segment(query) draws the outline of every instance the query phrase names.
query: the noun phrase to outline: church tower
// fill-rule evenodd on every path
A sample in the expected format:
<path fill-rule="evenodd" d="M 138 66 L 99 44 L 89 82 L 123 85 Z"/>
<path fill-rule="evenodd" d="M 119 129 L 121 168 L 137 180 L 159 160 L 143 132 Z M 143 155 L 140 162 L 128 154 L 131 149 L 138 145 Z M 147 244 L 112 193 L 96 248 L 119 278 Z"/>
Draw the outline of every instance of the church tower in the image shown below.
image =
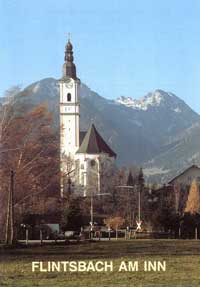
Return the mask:
<path fill-rule="evenodd" d="M 76 75 L 76 67 L 72 60 L 74 60 L 73 53 L 73 47 L 69 39 L 65 48 L 65 62 L 63 65 L 63 75 L 60 81 L 60 121 L 61 131 L 60 136 L 61 154 L 68 156 L 74 157 L 76 152 L 79 147 L 79 116 L 80 118 L 79 109 L 80 105 L 79 100 L 80 102 L 79 95 L 80 81 Z"/>
<path fill-rule="evenodd" d="M 66 178 L 71 170 L 66 169 L 68 164 L 68 168 L 70 163 L 66 163 L 66 157 L 68 162 L 70 157 L 73 162 L 75 154 L 79 147 L 79 119 L 80 115 L 79 111 L 80 105 L 79 93 L 80 85 L 80 81 L 76 75 L 76 67 L 73 61 L 74 60 L 73 53 L 73 47 L 69 38 L 65 48 L 65 55 L 64 60 L 62 77 L 59 82 L 60 92 L 60 143 L 61 165 L 61 173 L 65 173 Z M 61 197 L 63 193 L 63 183 L 61 183 Z"/>
<path fill-rule="evenodd" d="M 60 184 L 61 190 L 61 198 L 65 194 L 73 192 L 74 195 L 80 194 L 78 195 L 86 196 L 92 192 L 100 193 L 103 189 L 103 174 L 112 168 L 116 155 L 98 132 L 94 125 L 90 125 L 88 131 L 80 131 L 80 81 L 77 77 L 76 72 L 76 67 L 74 63 L 73 48 L 69 38 L 65 48 L 65 54 L 62 77 L 59 82 L 60 90 L 60 162 L 61 180 Z"/>

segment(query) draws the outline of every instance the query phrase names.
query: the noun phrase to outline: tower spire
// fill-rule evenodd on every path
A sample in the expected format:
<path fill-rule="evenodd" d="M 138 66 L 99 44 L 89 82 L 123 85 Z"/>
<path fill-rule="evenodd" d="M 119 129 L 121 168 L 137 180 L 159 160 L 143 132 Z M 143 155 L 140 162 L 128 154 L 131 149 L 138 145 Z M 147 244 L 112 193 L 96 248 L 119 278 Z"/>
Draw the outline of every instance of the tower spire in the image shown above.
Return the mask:
<path fill-rule="evenodd" d="M 70 40 L 70 33 L 68 33 L 68 39 L 67 43 L 65 47 L 65 58 L 64 56 L 65 63 L 63 65 L 63 78 L 67 77 L 75 79 L 77 79 L 76 74 L 76 67 L 74 63 L 73 64 L 74 59 L 73 54 L 73 47 Z"/>

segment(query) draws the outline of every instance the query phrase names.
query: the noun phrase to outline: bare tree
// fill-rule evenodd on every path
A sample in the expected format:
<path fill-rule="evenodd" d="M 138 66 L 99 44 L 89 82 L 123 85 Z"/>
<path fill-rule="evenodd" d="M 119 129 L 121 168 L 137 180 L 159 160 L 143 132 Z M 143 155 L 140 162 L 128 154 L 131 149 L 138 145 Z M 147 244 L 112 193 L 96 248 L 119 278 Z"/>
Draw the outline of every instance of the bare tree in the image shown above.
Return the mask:
<path fill-rule="evenodd" d="M 5 220 L 6 211 L 5 207 L 8 200 L 9 182 L 10 169 L 15 171 L 15 179 L 14 186 L 15 190 L 14 197 L 14 203 L 17 219 L 17 213 L 30 212 L 34 212 L 34 210 L 41 209 L 41 200 L 38 200 L 38 197 L 47 197 L 54 193 L 58 190 L 59 166 L 58 137 L 51 127 L 52 116 L 44 105 L 39 106 L 28 112 L 25 111 L 21 114 L 16 112 L 16 100 L 12 100 L 12 96 L 10 101 L 8 101 L 2 108 L 0 115 L 0 120 L 1 124 L 0 131 L 0 168 L 1 184 L 0 188 L 1 220 L 2 224 Z"/>

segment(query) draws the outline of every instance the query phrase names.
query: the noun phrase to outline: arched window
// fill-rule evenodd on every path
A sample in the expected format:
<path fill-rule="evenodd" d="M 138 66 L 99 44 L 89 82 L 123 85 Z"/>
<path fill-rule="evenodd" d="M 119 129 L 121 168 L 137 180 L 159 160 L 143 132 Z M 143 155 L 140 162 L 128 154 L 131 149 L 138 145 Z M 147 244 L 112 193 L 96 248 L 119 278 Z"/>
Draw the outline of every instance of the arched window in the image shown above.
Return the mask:
<path fill-rule="evenodd" d="M 90 161 L 91 167 L 94 167 L 96 163 L 94 159 L 93 159 Z"/>
<path fill-rule="evenodd" d="M 71 100 L 71 93 L 68 93 L 67 96 L 67 101 L 70 102 Z"/>

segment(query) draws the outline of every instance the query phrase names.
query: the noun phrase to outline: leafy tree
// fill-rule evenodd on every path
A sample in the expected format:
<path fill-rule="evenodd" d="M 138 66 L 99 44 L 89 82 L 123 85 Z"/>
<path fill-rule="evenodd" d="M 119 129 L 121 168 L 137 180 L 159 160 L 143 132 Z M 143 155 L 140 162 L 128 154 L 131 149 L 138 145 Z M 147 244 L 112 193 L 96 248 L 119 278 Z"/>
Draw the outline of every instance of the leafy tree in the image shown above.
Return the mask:
<path fill-rule="evenodd" d="M 118 216 L 112 216 L 114 217 L 110 217 L 106 219 L 104 219 L 104 223 L 110 230 L 110 228 L 115 230 L 116 232 L 116 239 L 118 239 L 118 232 L 119 228 L 123 225 L 125 221 L 122 217 Z"/>
<path fill-rule="evenodd" d="M 179 225 L 179 216 L 176 211 L 175 204 L 175 197 L 173 189 L 166 186 L 164 186 L 158 190 L 154 191 L 152 189 L 151 197 L 150 195 L 147 207 L 148 212 L 147 213 L 147 217 L 152 226 L 153 231 L 154 230 L 162 230 L 166 232 L 177 232 Z M 155 201 L 153 200 L 156 199 Z"/>
<path fill-rule="evenodd" d="M 197 182 L 194 178 L 190 187 L 183 216 L 181 220 L 181 233 L 183 238 L 194 238 L 195 234 L 195 229 L 196 227 L 199 233 L 200 227 L 200 196 L 199 187 Z"/>

